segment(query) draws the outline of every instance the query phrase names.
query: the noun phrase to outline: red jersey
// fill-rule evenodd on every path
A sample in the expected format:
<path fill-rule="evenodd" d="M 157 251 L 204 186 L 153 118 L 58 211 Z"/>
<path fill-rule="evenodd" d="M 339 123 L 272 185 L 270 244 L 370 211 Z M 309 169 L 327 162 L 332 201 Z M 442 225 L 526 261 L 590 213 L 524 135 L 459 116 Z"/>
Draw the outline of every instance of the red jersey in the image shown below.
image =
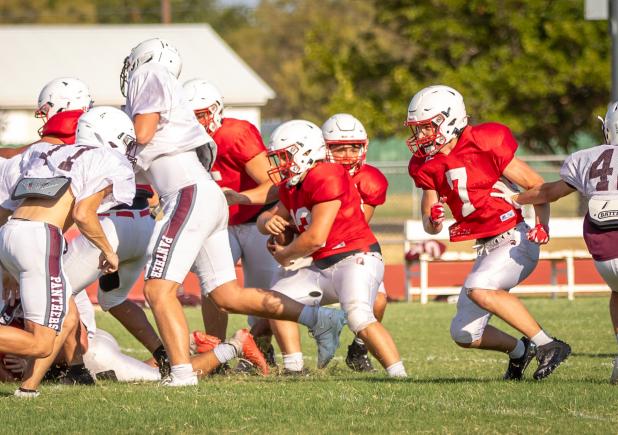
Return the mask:
<path fill-rule="evenodd" d="M 279 191 L 280 199 L 289 211 L 299 232 L 303 233 L 312 222 L 311 211 L 314 205 L 324 202 L 335 200 L 341 200 L 341 205 L 324 246 L 312 254 L 313 259 L 317 260 L 338 254 L 356 250 L 368 251 L 369 246 L 378 243 L 362 213 L 360 196 L 347 170 L 340 164 L 323 162 L 310 169 L 303 181 L 295 186 L 289 187 L 285 185 L 280 186 Z"/>
<path fill-rule="evenodd" d="M 256 127 L 247 121 L 230 118 L 224 118 L 221 126 L 212 136 L 217 146 L 217 156 L 211 172 L 215 180 L 220 186 L 232 189 L 238 192 L 256 187 L 257 183 L 246 173 L 245 168 L 246 163 L 262 152 L 266 152 L 266 148 Z M 263 209 L 262 205 L 238 205 L 229 207 L 229 225 L 241 224 L 251 220 Z"/>
<path fill-rule="evenodd" d="M 440 197 L 444 196 L 456 222 L 449 229 L 451 242 L 494 236 L 510 229 L 523 220 L 520 210 L 516 209 L 502 199 L 490 196 L 494 183 L 501 177 L 504 170 L 514 157 L 517 144 L 511 132 L 506 126 L 496 123 L 486 123 L 475 126 L 466 127 L 455 146 L 448 155 L 440 153 L 426 158 L 413 157 L 409 164 L 409 174 L 414 179 L 416 186 L 425 190 L 435 190 Z"/>
<path fill-rule="evenodd" d="M 43 127 L 41 131 L 41 136 L 52 136 L 62 140 L 63 143 L 68 144 L 75 144 L 75 134 L 79 117 L 85 112 L 80 109 L 78 110 L 74 110 L 59 112 L 52 116 Z"/>
<path fill-rule="evenodd" d="M 352 177 L 352 180 L 360 195 L 362 204 L 367 204 L 376 207 L 383 204 L 386 200 L 386 193 L 388 186 L 388 182 L 386 178 L 379 169 L 365 163 Z"/>

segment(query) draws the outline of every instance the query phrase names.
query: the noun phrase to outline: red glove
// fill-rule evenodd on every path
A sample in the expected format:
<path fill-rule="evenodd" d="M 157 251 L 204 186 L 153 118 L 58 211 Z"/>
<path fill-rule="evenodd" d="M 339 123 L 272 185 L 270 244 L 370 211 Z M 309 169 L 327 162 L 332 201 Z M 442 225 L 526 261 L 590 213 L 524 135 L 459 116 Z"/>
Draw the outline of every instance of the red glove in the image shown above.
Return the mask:
<path fill-rule="evenodd" d="M 549 235 L 549 227 L 545 225 L 539 223 L 533 228 L 528 231 L 527 236 L 528 240 L 540 245 L 548 244 L 550 238 Z"/>
<path fill-rule="evenodd" d="M 445 218 L 444 204 L 442 202 L 438 202 L 438 203 L 433 204 L 430 211 L 430 220 L 434 226 L 437 226 L 443 222 Z"/>

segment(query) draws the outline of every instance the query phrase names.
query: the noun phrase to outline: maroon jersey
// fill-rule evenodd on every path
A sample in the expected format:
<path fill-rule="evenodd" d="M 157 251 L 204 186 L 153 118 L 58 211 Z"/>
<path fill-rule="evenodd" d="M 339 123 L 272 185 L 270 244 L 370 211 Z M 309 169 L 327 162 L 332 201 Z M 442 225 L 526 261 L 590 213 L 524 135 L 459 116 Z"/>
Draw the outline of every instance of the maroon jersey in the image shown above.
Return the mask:
<path fill-rule="evenodd" d="M 426 158 L 413 157 L 409 164 L 409 174 L 414 179 L 416 186 L 425 190 L 435 190 L 440 197 L 444 197 L 456 222 L 449 229 L 451 242 L 494 236 L 510 229 L 523 220 L 520 210 L 516 209 L 502 199 L 490 196 L 494 184 L 501 176 L 504 170 L 514 157 L 517 144 L 511 132 L 506 126 L 496 123 L 486 123 L 475 126 L 467 126 L 455 146 L 448 155 L 440 153 Z"/>
<path fill-rule="evenodd" d="M 232 189 L 238 192 L 256 187 L 257 183 L 245 172 L 245 164 L 259 154 L 267 151 L 257 128 L 247 121 L 230 118 L 224 118 L 221 126 L 212 136 L 217 146 L 217 156 L 211 172 L 214 178 L 220 186 Z M 241 224 L 251 220 L 261 211 L 262 205 L 238 205 L 229 207 L 229 225 Z"/>
<path fill-rule="evenodd" d="M 388 182 L 386 178 L 379 169 L 367 164 L 365 164 L 351 177 L 361 197 L 362 203 L 370 205 L 374 207 L 384 204 L 386 197 L 386 193 L 388 186 Z"/>
<path fill-rule="evenodd" d="M 368 251 L 370 246 L 377 242 L 362 212 L 360 196 L 348 172 L 341 164 L 323 162 L 318 164 L 308 172 L 304 180 L 295 186 L 289 187 L 285 185 L 280 186 L 279 193 L 281 201 L 289 211 L 300 234 L 312 223 L 311 211 L 314 205 L 327 201 L 340 200 L 341 205 L 324 246 L 312 254 L 314 261 L 337 254 L 355 250 Z"/>

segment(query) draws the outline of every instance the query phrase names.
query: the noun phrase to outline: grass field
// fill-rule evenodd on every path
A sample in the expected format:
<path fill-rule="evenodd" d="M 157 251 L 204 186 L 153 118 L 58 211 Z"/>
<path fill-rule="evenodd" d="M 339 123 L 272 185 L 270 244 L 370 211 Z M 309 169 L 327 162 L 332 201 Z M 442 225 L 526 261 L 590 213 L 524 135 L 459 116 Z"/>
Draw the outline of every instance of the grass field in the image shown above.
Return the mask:
<path fill-rule="evenodd" d="M 541 382 L 531 381 L 532 365 L 524 382 L 506 383 L 500 380 L 506 365 L 507 356 L 495 353 L 461 350 L 450 341 L 448 326 L 455 309 L 453 305 L 435 303 L 424 306 L 408 304 L 391 304 L 384 322 L 391 330 L 403 356 L 410 378 L 403 381 L 389 380 L 381 370 L 377 374 L 363 375 L 350 372 L 344 364 L 345 347 L 353 336 L 345 329 L 342 339 L 343 344 L 331 366 L 322 372 L 314 370 L 309 377 L 297 379 L 276 376 L 262 377 L 235 375 L 226 377 L 216 376 L 202 381 L 197 388 L 167 389 L 150 384 L 120 384 L 101 382 L 95 387 L 42 386 L 42 396 L 34 401 L 21 401 L 11 397 L 15 384 L 0 385 L 0 414 L 4 433 L 150 433 L 154 432 L 181 433 L 261 432 L 284 433 L 384 433 L 407 432 L 458 433 L 615 433 L 618 421 L 617 388 L 608 384 L 616 343 L 610 327 L 606 298 L 581 298 L 572 303 L 566 300 L 530 299 L 524 301 L 547 330 L 570 343 L 574 353 L 551 377 Z M 125 351 L 139 357 L 146 356 L 135 341 L 124 333 L 110 316 L 98 313 L 99 326 L 113 333 Z M 306 338 L 304 342 L 309 367 L 315 367 L 314 345 Z M 200 327 L 199 311 L 193 308 L 186 311 L 192 327 Z M 231 328 L 243 324 L 241 316 L 233 316 Z"/>

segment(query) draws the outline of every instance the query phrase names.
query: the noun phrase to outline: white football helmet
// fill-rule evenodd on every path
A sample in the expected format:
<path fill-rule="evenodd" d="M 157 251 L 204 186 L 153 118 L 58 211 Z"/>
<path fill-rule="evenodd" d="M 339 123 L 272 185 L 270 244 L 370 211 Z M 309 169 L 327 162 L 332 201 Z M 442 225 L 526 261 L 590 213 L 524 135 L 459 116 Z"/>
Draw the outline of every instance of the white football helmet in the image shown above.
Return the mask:
<path fill-rule="evenodd" d="M 134 165 L 136 161 L 137 144 L 135 138 L 134 124 L 126 113 L 116 108 L 107 106 L 99 106 L 91 109 L 79 118 L 76 133 L 76 138 L 75 143 L 78 145 L 85 145 L 101 147 L 108 147 L 117 151 L 126 156 L 129 161 Z"/>
<path fill-rule="evenodd" d="M 599 118 L 603 124 L 603 131 L 605 138 L 606 143 L 610 145 L 618 145 L 618 101 L 612 102 L 608 105 L 608 109 L 604 119 Z"/>
<path fill-rule="evenodd" d="M 206 128 L 207 132 L 211 135 L 221 126 L 222 122 L 224 105 L 223 98 L 218 88 L 208 81 L 201 79 L 193 79 L 186 82 L 183 87 L 186 97 L 199 122 Z"/>
<path fill-rule="evenodd" d="M 268 155 L 271 165 L 268 174 L 273 184 L 280 185 L 285 182 L 290 186 L 296 185 L 304 174 L 317 162 L 326 159 L 326 148 L 321 129 L 313 123 L 305 120 L 292 120 L 280 125 L 272 134 L 268 146 L 269 150 Z"/>
<path fill-rule="evenodd" d="M 332 115 L 323 125 L 322 130 L 326 145 L 326 156 L 327 161 L 341 164 L 353 175 L 358 172 L 365 162 L 368 144 L 367 134 L 364 127 L 360 121 L 352 115 L 344 113 Z M 353 156 L 337 157 L 332 153 L 331 146 L 338 145 L 351 145 L 358 146 L 358 150 L 357 154 Z"/>
<path fill-rule="evenodd" d="M 42 118 L 45 122 L 57 113 L 64 111 L 81 109 L 85 111 L 92 107 L 93 101 L 88 86 L 79 79 L 70 77 L 62 77 L 53 80 L 46 84 L 41 91 L 38 98 L 37 109 L 35 112 L 35 117 Z"/>
<path fill-rule="evenodd" d="M 122 95 L 126 97 L 126 88 L 129 80 L 133 72 L 142 65 L 149 62 L 159 63 L 165 66 L 171 74 L 178 78 L 182 68 L 182 61 L 176 48 L 167 41 L 159 38 L 153 38 L 142 42 L 133 48 L 130 54 L 125 58 L 122 70 L 120 76 L 120 86 Z"/>
<path fill-rule="evenodd" d="M 451 87 L 440 85 L 425 88 L 418 92 L 412 99 L 409 105 L 407 118 L 405 125 L 410 127 L 412 134 L 407 143 L 411 151 L 418 157 L 423 157 L 436 154 L 442 147 L 453 139 L 459 136 L 468 123 L 468 119 L 462 95 Z"/>

